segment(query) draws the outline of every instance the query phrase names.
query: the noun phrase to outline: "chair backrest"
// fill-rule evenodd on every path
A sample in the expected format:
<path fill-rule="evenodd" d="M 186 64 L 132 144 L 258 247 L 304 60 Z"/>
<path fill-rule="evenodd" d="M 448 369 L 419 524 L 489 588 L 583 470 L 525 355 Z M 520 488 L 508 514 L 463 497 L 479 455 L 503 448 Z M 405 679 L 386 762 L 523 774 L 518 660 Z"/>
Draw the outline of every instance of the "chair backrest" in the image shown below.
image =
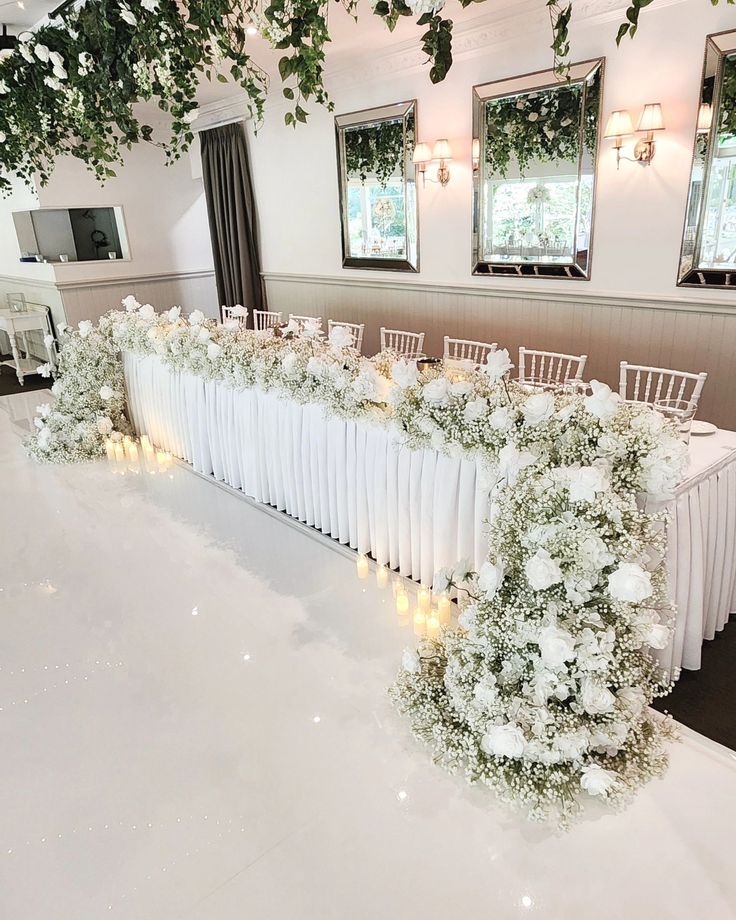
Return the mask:
<path fill-rule="evenodd" d="M 282 313 L 278 312 L 259 310 L 253 310 L 254 322 L 254 326 L 256 330 L 264 330 L 272 328 L 278 325 L 282 322 Z"/>
<path fill-rule="evenodd" d="M 444 352 L 443 356 L 445 361 L 460 361 L 471 362 L 476 365 L 484 364 L 488 353 L 496 351 L 498 347 L 497 343 L 488 343 L 463 339 L 456 339 L 445 335 L 444 340 Z"/>
<path fill-rule="evenodd" d="M 341 327 L 347 329 L 353 337 L 353 346 L 357 351 L 361 352 L 365 325 L 364 323 L 359 324 L 340 321 L 335 321 L 331 319 L 328 322 L 328 336 L 334 327 Z"/>
<path fill-rule="evenodd" d="M 622 399 L 631 402 L 642 402 L 652 404 L 661 400 L 673 399 L 687 401 L 693 409 L 697 406 L 708 373 L 691 373 L 661 368 L 629 364 L 625 361 L 620 361 L 619 393 Z M 632 389 L 628 389 L 630 380 Z"/>
<path fill-rule="evenodd" d="M 561 386 L 571 381 L 581 381 L 588 355 L 574 355 L 528 349 L 522 346 L 519 350 L 518 381 L 523 384 L 535 384 L 543 386 Z"/>
<path fill-rule="evenodd" d="M 222 305 L 222 315 L 223 321 L 236 321 L 240 326 L 245 327 L 247 326 L 248 310 L 241 305 L 237 304 L 232 307 Z"/>
<path fill-rule="evenodd" d="M 322 324 L 322 317 L 317 316 L 299 315 L 291 313 L 289 315 L 289 322 L 294 321 L 299 323 L 302 327 L 308 323 L 316 323 L 321 330 Z"/>
<path fill-rule="evenodd" d="M 398 330 L 394 330 L 381 327 L 380 331 L 381 351 L 391 351 L 400 355 L 411 356 L 421 355 L 423 352 L 425 333 L 416 333 Z"/>

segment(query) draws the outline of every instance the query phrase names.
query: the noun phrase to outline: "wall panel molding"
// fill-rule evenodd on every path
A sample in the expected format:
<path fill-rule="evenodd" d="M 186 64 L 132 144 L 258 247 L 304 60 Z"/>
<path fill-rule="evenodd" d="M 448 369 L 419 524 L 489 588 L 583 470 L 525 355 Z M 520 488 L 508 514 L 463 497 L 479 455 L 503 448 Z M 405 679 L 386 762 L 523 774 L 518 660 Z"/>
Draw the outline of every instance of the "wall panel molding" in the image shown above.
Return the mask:
<path fill-rule="evenodd" d="M 736 350 L 736 308 L 722 303 L 646 297 L 607 296 L 600 294 L 566 293 L 551 285 L 549 293 L 536 290 L 482 288 L 471 285 L 449 285 L 349 277 L 301 275 L 266 272 L 264 277 L 270 309 L 315 315 L 366 324 L 364 351 L 368 355 L 378 351 L 380 325 L 426 333 L 426 353 L 441 356 L 444 335 L 498 343 L 516 357 L 519 345 L 589 355 L 586 378 L 603 380 L 616 390 L 620 360 L 708 373 L 698 416 L 725 428 L 736 429 L 736 388 L 732 385 Z"/>

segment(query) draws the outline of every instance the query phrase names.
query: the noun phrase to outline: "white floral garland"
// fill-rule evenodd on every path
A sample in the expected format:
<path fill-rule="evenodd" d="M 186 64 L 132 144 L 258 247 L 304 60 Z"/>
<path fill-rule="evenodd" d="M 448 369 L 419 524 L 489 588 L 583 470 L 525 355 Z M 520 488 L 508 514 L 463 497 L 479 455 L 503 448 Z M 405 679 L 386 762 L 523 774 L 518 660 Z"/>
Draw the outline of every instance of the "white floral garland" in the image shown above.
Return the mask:
<path fill-rule="evenodd" d="M 282 392 L 301 402 L 318 402 L 330 413 L 397 426 L 407 444 L 481 459 L 489 496 L 489 559 L 476 574 L 466 562 L 435 575 L 435 591 L 452 591 L 468 601 L 459 618 L 460 626 L 405 652 L 392 697 L 409 717 L 415 734 L 431 745 L 437 761 L 493 788 L 504 801 L 522 806 L 533 819 L 553 817 L 565 824 L 581 807 L 586 793 L 620 805 L 667 764 L 665 741 L 674 735 L 670 722 L 647 708 L 654 697 L 669 692 L 669 677 L 660 673 L 648 649 L 665 647 L 671 634 L 672 609 L 666 592 L 664 516 L 644 511 L 646 497 L 667 497 L 684 474 L 688 454 L 669 423 L 647 407 L 625 405 L 606 385 L 592 381 L 590 395 L 531 392 L 505 379 L 512 365 L 505 350 L 489 354 L 485 369 L 437 367 L 421 375 L 416 364 L 384 354 L 368 361 L 353 350 L 340 329 L 325 342 L 316 328 L 289 327 L 280 338 L 243 329 L 235 321 L 219 326 L 196 311 L 185 320 L 177 306 L 163 315 L 126 297 L 126 311 L 104 315 L 95 331 L 89 323 L 64 334 L 56 406 L 43 410 L 30 448 L 35 457 L 64 461 L 99 456 L 111 423 L 118 437 L 126 430 L 120 350 L 158 355 L 166 366 L 217 379 L 237 388 L 257 386 Z"/>

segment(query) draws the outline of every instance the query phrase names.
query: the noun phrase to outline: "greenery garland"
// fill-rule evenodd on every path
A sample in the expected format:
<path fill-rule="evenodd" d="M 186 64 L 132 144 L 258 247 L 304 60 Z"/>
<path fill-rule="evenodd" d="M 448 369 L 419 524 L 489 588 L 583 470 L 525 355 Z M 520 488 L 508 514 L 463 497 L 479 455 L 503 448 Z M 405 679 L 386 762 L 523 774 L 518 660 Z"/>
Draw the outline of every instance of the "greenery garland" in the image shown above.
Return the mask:
<path fill-rule="evenodd" d="M 254 26 L 273 48 L 285 52 L 278 62 L 284 97 L 294 105 L 285 115 L 286 124 L 295 126 L 308 120 L 304 104 L 311 100 L 332 108 L 323 83 L 324 48 L 329 41 L 326 0 L 273 0 L 265 7 L 255 0 L 180 0 L 88 0 L 24 36 L 14 51 L 0 60 L 0 174 L 0 192 L 10 192 L 9 175 L 15 174 L 31 184 L 36 176 L 46 184 L 56 159 L 67 154 L 78 158 L 102 181 L 115 175 L 114 166 L 122 162 L 122 151 L 141 141 L 160 143 L 169 161 L 176 160 L 194 139 L 190 125 L 200 76 L 227 82 L 228 75 L 245 90 L 255 120 L 262 119 L 269 78 L 254 62 L 247 48 L 248 28 Z M 452 20 L 440 17 L 445 0 L 377 0 L 372 9 L 392 30 L 400 17 L 417 17 L 417 25 L 427 27 L 420 40 L 431 64 L 429 73 L 432 83 L 442 82 L 452 65 Z M 548 0 L 557 72 L 565 74 L 573 1 Z M 134 103 L 153 100 L 171 116 L 171 134 L 167 140 L 154 139 L 153 126 L 140 121 Z M 636 33 L 640 10 L 652 0 L 632 0 L 616 40 Z M 354 16 L 358 0 L 338 0 Z M 486 0 L 459 0 L 462 7 Z"/>
<path fill-rule="evenodd" d="M 486 159 L 491 173 L 504 176 L 514 158 L 521 173 L 533 162 L 578 161 L 579 151 L 582 84 L 576 83 L 486 102 Z M 594 153 L 597 145 L 599 99 L 600 95 L 600 68 L 587 86 L 583 119 L 583 142 L 587 150 Z"/>
<path fill-rule="evenodd" d="M 346 166 L 348 178 L 358 178 L 364 183 L 369 176 L 374 176 L 384 188 L 391 177 L 403 174 L 403 164 L 405 157 L 405 146 L 403 118 L 399 120 L 360 125 L 346 129 L 344 134 Z"/>

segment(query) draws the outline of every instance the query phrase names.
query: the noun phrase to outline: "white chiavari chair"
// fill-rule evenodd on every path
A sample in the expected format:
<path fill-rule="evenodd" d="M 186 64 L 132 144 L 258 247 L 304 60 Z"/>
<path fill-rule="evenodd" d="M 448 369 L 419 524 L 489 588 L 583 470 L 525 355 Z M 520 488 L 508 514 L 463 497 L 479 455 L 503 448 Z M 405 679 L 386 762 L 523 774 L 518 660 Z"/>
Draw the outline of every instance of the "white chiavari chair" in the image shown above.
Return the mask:
<path fill-rule="evenodd" d="M 497 343 L 488 343 L 470 340 L 453 338 L 444 336 L 444 352 L 443 357 L 446 362 L 465 363 L 469 362 L 477 366 L 484 364 L 488 353 L 496 351 L 498 347 Z"/>
<path fill-rule="evenodd" d="M 308 324 L 314 324 L 321 329 L 322 325 L 322 317 L 317 316 L 299 315 L 291 313 L 289 315 L 289 322 L 297 322 L 302 327 Z"/>
<path fill-rule="evenodd" d="M 222 315 L 223 321 L 237 322 L 242 327 L 247 327 L 248 310 L 240 304 L 237 304 L 231 307 L 223 305 L 222 308 Z"/>
<path fill-rule="evenodd" d="M 417 333 L 405 331 L 388 329 L 382 326 L 380 332 L 381 352 L 388 351 L 394 352 L 399 355 L 415 357 L 421 355 L 423 351 L 425 332 Z"/>
<path fill-rule="evenodd" d="M 692 409 L 696 408 L 707 376 L 705 372 L 693 373 L 655 367 L 629 364 L 625 361 L 620 361 L 619 395 L 627 402 L 639 402 L 651 404 L 664 400 L 681 400 L 689 403 Z"/>
<path fill-rule="evenodd" d="M 581 381 L 588 355 L 572 355 L 564 353 L 551 352 L 529 349 L 522 346 L 519 350 L 518 382 L 522 384 L 544 387 L 560 387 L 573 381 Z"/>
<path fill-rule="evenodd" d="M 364 323 L 359 324 L 340 321 L 335 321 L 331 319 L 328 322 L 328 338 L 334 327 L 342 327 L 349 331 L 353 338 L 353 346 L 357 351 L 361 352 L 365 325 Z"/>
<path fill-rule="evenodd" d="M 282 321 L 282 312 L 277 312 L 254 309 L 253 313 L 254 321 L 254 326 L 257 331 L 261 331 L 273 328 L 279 325 Z"/>

